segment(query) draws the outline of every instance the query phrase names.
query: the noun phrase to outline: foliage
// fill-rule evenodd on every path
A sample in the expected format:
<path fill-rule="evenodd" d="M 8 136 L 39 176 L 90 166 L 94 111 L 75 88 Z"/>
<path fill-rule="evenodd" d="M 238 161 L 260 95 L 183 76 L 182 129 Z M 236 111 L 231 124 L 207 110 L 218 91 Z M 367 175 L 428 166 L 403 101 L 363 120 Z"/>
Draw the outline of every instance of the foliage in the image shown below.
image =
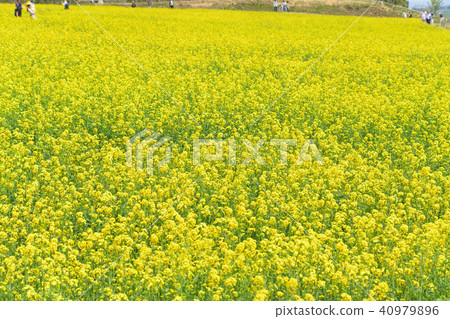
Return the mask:
<path fill-rule="evenodd" d="M 432 11 L 434 12 L 438 12 L 443 3 L 443 0 L 429 0 L 428 4 L 428 8 Z"/>

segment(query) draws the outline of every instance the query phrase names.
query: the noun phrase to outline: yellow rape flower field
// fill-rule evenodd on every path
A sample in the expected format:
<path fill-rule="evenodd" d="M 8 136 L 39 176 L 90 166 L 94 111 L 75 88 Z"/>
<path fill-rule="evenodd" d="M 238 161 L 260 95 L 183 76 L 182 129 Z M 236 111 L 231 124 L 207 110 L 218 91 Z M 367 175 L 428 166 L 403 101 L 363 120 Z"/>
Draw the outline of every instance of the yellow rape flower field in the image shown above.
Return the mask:
<path fill-rule="evenodd" d="M 0 5 L 0 263 L 0 300 L 448 300 L 450 288 L 449 250 L 450 212 L 450 32 L 423 24 L 419 19 L 362 18 L 296 82 L 302 73 L 355 21 L 355 17 L 203 10 L 181 10 L 88 6 L 84 7 L 115 40 L 117 44 L 76 5 L 65 11 L 61 6 L 37 5 L 37 20 L 30 19 L 25 11 L 21 19 L 14 18 L 12 4 Z M 171 137 L 172 160 L 150 175 L 126 165 L 126 140 L 145 129 Z M 266 165 L 242 164 L 248 153 L 241 142 L 246 138 L 254 145 L 260 140 L 297 139 L 297 147 L 290 146 L 287 165 L 279 164 L 279 148 L 266 142 L 259 152 Z M 224 139 L 224 160 L 193 163 L 193 139 Z M 323 158 L 323 166 L 312 160 L 294 165 L 305 140 L 312 139 Z M 237 165 L 229 165 L 227 141 L 238 141 Z M 156 161 L 163 160 L 163 147 L 156 154 Z"/>

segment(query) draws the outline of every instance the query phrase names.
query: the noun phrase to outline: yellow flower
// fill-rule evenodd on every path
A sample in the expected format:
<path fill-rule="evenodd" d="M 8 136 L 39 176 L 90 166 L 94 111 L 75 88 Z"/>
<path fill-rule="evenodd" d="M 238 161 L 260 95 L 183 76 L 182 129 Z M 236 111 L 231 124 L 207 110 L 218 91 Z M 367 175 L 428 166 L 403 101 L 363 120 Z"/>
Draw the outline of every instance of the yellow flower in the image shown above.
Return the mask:
<path fill-rule="evenodd" d="M 315 299 L 313 295 L 308 293 L 306 294 L 305 295 L 305 300 L 308 301 L 314 301 Z"/>
<path fill-rule="evenodd" d="M 345 293 L 342 293 L 341 296 L 341 300 L 344 301 L 352 301 L 352 297 L 349 295 Z"/>

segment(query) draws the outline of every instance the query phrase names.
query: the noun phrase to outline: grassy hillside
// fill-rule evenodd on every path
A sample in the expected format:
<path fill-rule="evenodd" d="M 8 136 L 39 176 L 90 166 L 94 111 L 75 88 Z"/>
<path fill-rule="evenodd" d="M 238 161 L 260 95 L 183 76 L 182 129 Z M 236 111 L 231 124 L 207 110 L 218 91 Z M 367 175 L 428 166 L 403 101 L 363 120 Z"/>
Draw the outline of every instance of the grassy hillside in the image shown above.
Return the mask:
<path fill-rule="evenodd" d="M 318 14 L 347 15 L 360 15 L 372 4 L 373 0 L 290 0 L 290 11 L 294 12 Z M 240 10 L 263 11 L 273 11 L 273 0 L 174 0 L 176 8 L 200 8 L 223 9 Z M 367 12 L 366 16 L 391 17 L 400 17 L 402 13 L 408 9 L 397 5 L 392 5 L 393 0 L 388 0 L 381 3 L 376 4 Z M 123 5 L 129 5 L 133 0 L 103 0 L 104 4 Z M 169 1 L 151 0 L 153 7 L 168 7 Z M 61 0 L 36 0 L 36 3 L 47 3 L 60 4 Z M 138 6 L 148 6 L 148 0 L 137 0 Z M 90 4 L 90 0 L 76 0 L 80 3 L 85 4 Z M 396 0 L 397 3 L 406 5 L 406 1 L 400 0 Z M 0 2 L 15 2 L 15 0 L 0 0 Z M 73 4 L 76 2 L 70 0 Z"/>
<path fill-rule="evenodd" d="M 372 4 L 373 0 L 290 0 L 290 12 L 296 12 L 322 14 L 347 15 L 360 15 Z M 241 10 L 264 11 L 273 11 L 273 0 L 183 0 L 175 1 L 175 6 L 180 8 L 205 8 L 226 9 Z M 400 6 L 394 6 L 386 1 L 382 3 L 374 5 L 367 14 L 369 16 L 381 16 L 398 17 L 407 9 Z M 154 7 L 161 7 L 168 6 L 168 1 L 152 1 Z M 147 5 L 147 1 L 142 1 L 142 5 Z"/>
<path fill-rule="evenodd" d="M 298 12 L 320 14 L 347 15 L 360 15 L 374 2 L 369 0 L 304 0 L 302 1 L 294 0 L 290 2 L 289 0 L 291 12 Z M 391 17 L 400 16 L 406 9 L 386 3 L 374 5 L 367 14 L 369 16 L 387 16 Z M 257 8 L 272 10 L 273 5 L 271 0 L 266 1 L 244 0 L 228 1 L 234 3 L 230 7 L 231 8 L 252 10 Z M 223 3 L 227 1 L 215 0 L 217 1 L 211 0 L 208 2 Z"/>

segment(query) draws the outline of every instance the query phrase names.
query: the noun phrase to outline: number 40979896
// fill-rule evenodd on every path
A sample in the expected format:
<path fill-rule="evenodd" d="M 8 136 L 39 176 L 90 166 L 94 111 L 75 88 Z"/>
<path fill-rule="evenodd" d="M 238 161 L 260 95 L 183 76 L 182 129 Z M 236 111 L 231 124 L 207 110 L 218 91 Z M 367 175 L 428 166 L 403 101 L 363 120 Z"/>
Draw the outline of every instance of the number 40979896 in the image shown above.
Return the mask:
<path fill-rule="evenodd" d="M 438 315 L 439 311 L 438 306 L 411 306 L 406 305 L 402 306 L 382 306 L 379 311 L 382 315 Z"/>

